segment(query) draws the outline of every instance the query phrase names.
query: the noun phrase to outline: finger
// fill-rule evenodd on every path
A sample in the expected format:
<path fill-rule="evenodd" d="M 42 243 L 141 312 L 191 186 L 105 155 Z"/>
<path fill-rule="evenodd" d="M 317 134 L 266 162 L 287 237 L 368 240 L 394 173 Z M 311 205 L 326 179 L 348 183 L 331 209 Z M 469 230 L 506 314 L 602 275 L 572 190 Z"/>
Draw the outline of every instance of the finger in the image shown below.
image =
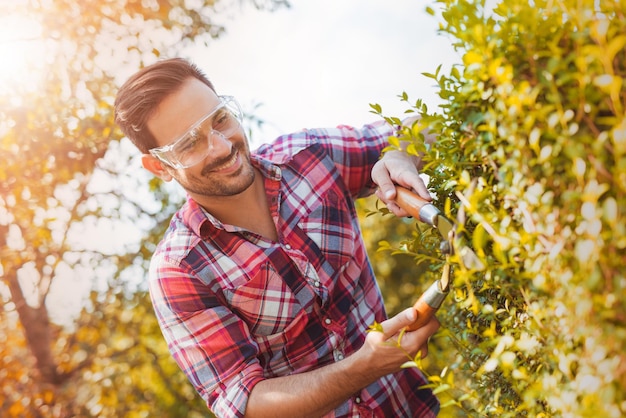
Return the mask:
<path fill-rule="evenodd" d="M 436 316 L 432 316 L 428 322 L 421 327 L 419 329 L 423 329 L 425 333 L 427 333 L 429 339 L 440 327 L 440 323 L 437 317 Z"/>
<path fill-rule="evenodd" d="M 440 327 L 440 323 L 436 316 L 432 316 L 429 320 L 414 331 L 409 331 L 414 337 L 417 340 L 423 340 L 425 343 Z"/>
<path fill-rule="evenodd" d="M 412 307 L 406 309 L 398 314 L 382 322 L 381 325 L 383 329 L 383 334 L 385 339 L 389 338 L 393 336 L 399 332 L 404 328 L 414 322 L 417 318 L 417 314 L 416 310 Z"/>
<path fill-rule="evenodd" d="M 424 338 L 427 342 L 438 330 L 440 327 L 440 322 L 436 316 L 432 316 L 429 321 L 413 332 L 419 333 L 420 338 Z"/>
<path fill-rule="evenodd" d="M 428 351 L 428 345 L 430 341 L 430 337 L 436 333 L 440 326 L 440 324 L 437 318 L 433 316 L 428 322 L 421 327 L 414 331 L 410 332 L 415 338 L 419 345 L 419 349 L 415 351 L 415 355 L 416 354 L 421 351 L 421 358 L 427 357 Z"/>
<path fill-rule="evenodd" d="M 417 353 L 420 353 L 420 358 L 424 358 L 427 357 L 428 353 L 428 344 L 424 344 L 424 345 L 420 347 L 417 351 Z"/>
<path fill-rule="evenodd" d="M 381 176 L 378 181 L 378 184 L 380 193 L 380 197 L 384 202 L 388 202 L 393 200 L 396 196 L 396 191 L 395 186 L 393 182 L 389 176 Z"/>
<path fill-rule="evenodd" d="M 394 200 L 387 200 L 380 189 L 377 189 L 375 193 L 376 197 L 382 202 L 386 205 L 387 209 L 395 215 L 395 216 L 402 217 L 410 216 L 411 215 L 399 206 L 397 204 Z"/>
<path fill-rule="evenodd" d="M 429 201 L 433 199 L 432 198 L 421 176 L 411 173 L 401 178 L 401 183 L 405 185 L 411 189 L 415 192 L 421 197 Z"/>
<path fill-rule="evenodd" d="M 409 215 L 406 211 L 399 206 L 393 201 L 391 201 L 386 203 L 388 209 L 395 215 L 399 217 L 404 217 Z"/>
<path fill-rule="evenodd" d="M 432 198 L 425 184 L 421 178 L 418 179 L 420 180 L 413 182 L 412 188 L 418 193 L 419 196 L 431 202 Z"/>
<path fill-rule="evenodd" d="M 421 346 L 420 347 L 417 352 L 421 354 L 421 358 L 425 358 L 428 354 L 429 350 L 429 346 L 432 335 L 437 331 L 440 326 L 440 325 L 439 321 L 435 318 L 433 318 L 433 324 L 429 324 L 429 326 L 433 327 L 434 329 L 428 338 L 427 338 L 425 343 Z M 430 330 L 427 331 L 430 332 Z"/>

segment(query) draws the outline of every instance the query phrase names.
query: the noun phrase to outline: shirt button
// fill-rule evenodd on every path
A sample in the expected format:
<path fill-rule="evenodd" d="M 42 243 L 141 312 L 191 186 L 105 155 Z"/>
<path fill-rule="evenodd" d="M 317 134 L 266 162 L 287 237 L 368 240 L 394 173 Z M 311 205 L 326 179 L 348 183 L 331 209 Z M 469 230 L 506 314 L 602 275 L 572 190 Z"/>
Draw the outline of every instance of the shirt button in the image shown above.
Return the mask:
<path fill-rule="evenodd" d="M 358 404 L 362 403 L 361 402 L 361 398 L 360 397 L 356 397 L 355 399 L 355 403 Z"/>
<path fill-rule="evenodd" d="M 330 325 L 332 322 L 333 321 L 329 318 L 327 318 L 323 321 L 328 325 Z"/>
<path fill-rule="evenodd" d="M 286 244 L 285 247 L 287 250 L 291 250 L 291 248 L 292 248 L 290 244 Z"/>
<path fill-rule="evenodd" d="M 314 286 L 317 287 L 321 286 L 320 285 L 320 281 L 319 280 L 315 280 L 314 282 Z"/>

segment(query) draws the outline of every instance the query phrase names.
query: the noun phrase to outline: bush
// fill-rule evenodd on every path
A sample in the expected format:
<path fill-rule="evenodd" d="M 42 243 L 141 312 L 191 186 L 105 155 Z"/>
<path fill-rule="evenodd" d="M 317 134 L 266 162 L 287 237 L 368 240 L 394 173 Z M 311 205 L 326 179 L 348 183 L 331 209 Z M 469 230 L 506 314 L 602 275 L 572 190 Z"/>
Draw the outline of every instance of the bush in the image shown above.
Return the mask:
<path fill-rule="evenodd" d="M 425 74 L 437 82 L 443 113 L 429 112 L 419 99 L 414 105 L 404 94 L 409 110 L 423 115 L 421 123 L 398 134 L 399 141 L 411 141 L 409 152 L 424 152 L 425 169 L 437 205 L 461 226 L 470 243 L 487 268 L 481 271 L 464 270 L 453 255 L 454 289 L 439 314 L 448 349 L 431 351 L 434 363 L 448 366 L 430 380 L 445 404 L 442 415 L 531 416 L 583 416 L 618 417 L 626 415 L 626 219 L 626 9 L 623 1 L 613 0 L 502 0 L 489 9 L 482 0 L 437 0 L 441 10 L 427 9 L 433 15 L 442 17 L 441 31 L 451 37 L 464 62 L 445 73 Z M 427 148 L 419 131 L 426 127 L 438 135 L 438 142 Z M 434 263 L 428 277 L 430 281 L 439 275 L 441 263 Z M 419 247 L 423 234 L 414 235 L 412 248 Z M 428 245 L 432 254 L 442 260 L 436 246 Z M 386 117 L 395 124 L 398 118 Z"/>

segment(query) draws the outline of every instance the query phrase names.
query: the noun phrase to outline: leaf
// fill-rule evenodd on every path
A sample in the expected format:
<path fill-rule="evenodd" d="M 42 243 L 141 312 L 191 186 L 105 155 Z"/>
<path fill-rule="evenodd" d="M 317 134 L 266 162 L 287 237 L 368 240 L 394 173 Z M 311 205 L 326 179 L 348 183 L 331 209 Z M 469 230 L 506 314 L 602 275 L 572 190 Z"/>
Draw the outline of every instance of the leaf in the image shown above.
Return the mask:
<path fill-rule="evenodd" d="M 626 35 L 619 35 L 609 41 L 605 54 L 605 59 L 609 62 L 613 60 L 618 53 L 623 51 L 626 44 Z"/>
<path fill-rule="evenodd" d="M 418 364 L 416 362 L 412 361 L 408 361 L 404 363 L 401 366 L 402 369 L 411 368 L 419 368 Z"/>
<path fill-rule="evenodd" d="M 451 387 L 447 384 L 443 384 L 433 389 L 433 394 L 437 395 L 438 394 L 445 392 L 451 389 Z"/>
<path fill-rule="evenodd" d="M 368 331 L 369 332 L 378 332 L 383 333 L 384 331 L 384 330 L 381 324 L 377 322 L 374 322 L 373 324 L 369 326 Z"/>
<path fill-rule="evenodd" d="M 473 51 L 468 51 L 463 57 L 463 62 L 465 66 L 469 66 L 473 64 L 482 63 L 483 61 L 483 57 L 479 54 L 478 53 Z"/>
<path fill-rule="evenodd" d="M 372 109 L 374 113 L 379 114 L 383 113 L 382 112 L 382 107 L 378 104 L 369 104 L 370 108 Z"/>

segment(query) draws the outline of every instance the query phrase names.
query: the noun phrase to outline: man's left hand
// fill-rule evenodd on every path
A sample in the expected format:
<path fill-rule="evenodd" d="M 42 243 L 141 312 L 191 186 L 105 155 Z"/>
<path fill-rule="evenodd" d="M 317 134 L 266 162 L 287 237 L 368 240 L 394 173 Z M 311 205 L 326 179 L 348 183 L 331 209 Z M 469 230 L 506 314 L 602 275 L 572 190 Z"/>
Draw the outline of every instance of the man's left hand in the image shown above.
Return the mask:
<path fill-rule="evenodd" d="M 386 204 L 389 210 L 397 216 L 403 217 L 409 215 L 395 203 L 396 193 L 395 184 L 400 185 L 412 190 L 425 199 L 429 201 L 432 199 L 423 180 L 419 174 L 418 168 L 421 162 L 419 157 L 397 150 L 393 150 L 385 153 L 383 156 L 374 166 L 371 173 L 372 179 L 378 186 L 376 195 L 382 202 Z"/>

